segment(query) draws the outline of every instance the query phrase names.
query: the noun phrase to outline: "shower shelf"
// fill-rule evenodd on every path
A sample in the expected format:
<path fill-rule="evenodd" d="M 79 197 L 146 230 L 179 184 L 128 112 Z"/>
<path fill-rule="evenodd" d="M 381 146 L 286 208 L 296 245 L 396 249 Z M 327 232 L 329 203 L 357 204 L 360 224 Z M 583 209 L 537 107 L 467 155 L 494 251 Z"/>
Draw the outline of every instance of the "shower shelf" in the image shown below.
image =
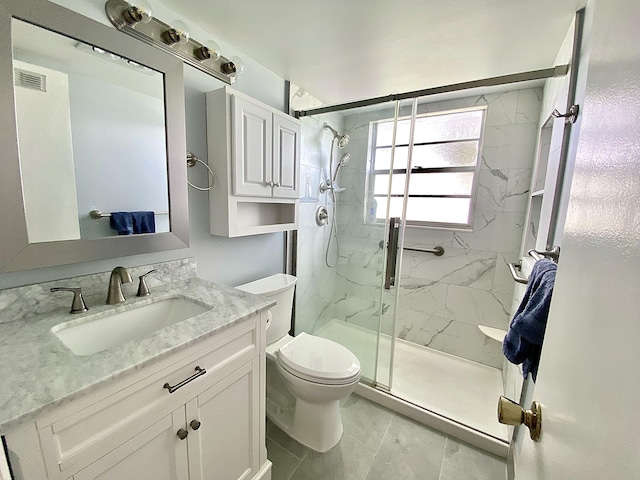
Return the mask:
<path fill-rule="evenodd" d="M 507 331 L 500 329 L 483 325 L 478 325 L 479 330 L 484 334 L 490 338 L 499 342 L 502 343 L 507 332 Z"/>

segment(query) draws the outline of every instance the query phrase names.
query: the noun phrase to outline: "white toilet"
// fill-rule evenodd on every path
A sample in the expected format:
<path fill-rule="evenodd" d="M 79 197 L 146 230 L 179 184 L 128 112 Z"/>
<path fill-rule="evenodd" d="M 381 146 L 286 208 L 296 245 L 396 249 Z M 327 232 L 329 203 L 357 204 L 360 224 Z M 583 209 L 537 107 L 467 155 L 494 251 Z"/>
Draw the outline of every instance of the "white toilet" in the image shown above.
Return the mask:
<path fill-rule="evenodd" d="M 326 451 L 338 443 L 343 431 L 339 402 L 353 391 L 360 378 L 360 364 L 355 355 L 345 347 L 330 340 L 303 333 L 293 337 L 287 334 L 291 326 L 291 317 L 296 276 L 278 274 L 236 287 L 240 290 L 277 299 L 277 305 L 271 308 L 271 320 L 268 324 L 266 337 L 267 373 L 267 395 L 266 408 L 269 419 L 293 438 L 311 449 L 321 452 Z"/>

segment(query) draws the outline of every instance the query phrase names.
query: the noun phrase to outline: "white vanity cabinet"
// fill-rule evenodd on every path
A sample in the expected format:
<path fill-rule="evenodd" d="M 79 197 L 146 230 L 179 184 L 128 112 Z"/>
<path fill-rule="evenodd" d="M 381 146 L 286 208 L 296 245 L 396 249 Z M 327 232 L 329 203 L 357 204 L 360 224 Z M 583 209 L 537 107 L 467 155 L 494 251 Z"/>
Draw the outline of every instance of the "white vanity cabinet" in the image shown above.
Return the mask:
<path fill-rule="evenodd" d="M 218 183 L 209 193 L 212 234 L 231 237 L 297 229 L 297 206 L 300 187 L 300 146 L 301 126 L 299 121 L 232 89 L 226 87 L 206 93 L 207 114 L 208 161 L 217 173 Z"/>
<path fill-rule="evenodd" d="M 97 391 L 74 400 L 9 433 L 6 437 L 10 460 L 16 479 L 51 480 L 138 480 L 143 479 L 174 480 L 254 480 L 270 478 L 270 463 L 266 457 L 265 439 L 264 382 L 265 369 L 264 346 L 265 314 L 255 316 L 123 378 Z M 172 393 L 166 386 L 178 387 Z"/>

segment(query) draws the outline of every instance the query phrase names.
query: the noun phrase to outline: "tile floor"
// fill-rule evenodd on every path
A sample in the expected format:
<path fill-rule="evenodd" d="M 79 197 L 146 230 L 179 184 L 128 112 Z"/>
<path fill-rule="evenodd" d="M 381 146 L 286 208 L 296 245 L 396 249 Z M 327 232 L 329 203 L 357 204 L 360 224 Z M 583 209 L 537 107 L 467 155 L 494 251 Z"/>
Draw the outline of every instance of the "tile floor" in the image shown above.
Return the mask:
<path fill-rule="evenodd" d="M 431 480 L 506 480 L 506 465 L 504 460 L 467 445 L 439 432 L 433 430 L 352 393 L 342 406 L 342 416 L 344 427 L 344 434 L 338 445 L 323 454 L 312 451 L 290 438 L 273 424 L 267 420 L 267 443 L 268 457 L 273 463 L 272 480 L 406 480 L 410 479 Z"/>

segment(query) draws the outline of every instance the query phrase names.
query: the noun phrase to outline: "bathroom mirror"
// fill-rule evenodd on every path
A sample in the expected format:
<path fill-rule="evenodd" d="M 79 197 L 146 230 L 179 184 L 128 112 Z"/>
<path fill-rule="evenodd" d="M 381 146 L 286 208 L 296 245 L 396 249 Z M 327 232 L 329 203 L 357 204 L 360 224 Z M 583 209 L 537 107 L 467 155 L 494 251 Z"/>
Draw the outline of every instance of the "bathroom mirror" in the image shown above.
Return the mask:
<path fill-rule="evenodd" d="M 0 133 L 3 173 L 0 177 L 0 245 L 0 273 L 188 247 L 184 103 L 181 62 L 170 55 L 119 34 L 116 30 L 46 1 L 38 0 L 0 0 L 0 21 L 5 34 L 0 40 L 0 98 L 3 129 Z M 116 211 L 153 211 L 157 233 L 121 236 L 109 227 L 109 217 L 91 218 L 90 210 L 100 210 L 104 215 Z"/>

